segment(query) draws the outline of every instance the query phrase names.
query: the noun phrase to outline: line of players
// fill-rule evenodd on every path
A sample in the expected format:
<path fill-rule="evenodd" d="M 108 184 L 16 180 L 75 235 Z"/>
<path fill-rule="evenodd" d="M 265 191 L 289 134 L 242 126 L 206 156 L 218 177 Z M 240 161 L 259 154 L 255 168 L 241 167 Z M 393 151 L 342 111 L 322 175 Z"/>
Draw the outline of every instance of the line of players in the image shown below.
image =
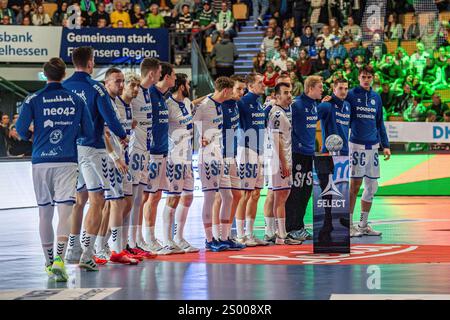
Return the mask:
<path fill-rule="evenodd" d="M 193 142 L 198 140 L 199 148 L 198 168 L 204 195 L 202 214 L 206 238 L 205 247 L 209 251 L 240 250 L 248 246 L 275 244 L 299 244 L 312 237 L 304 231 L 302 207 L 309 199 L 312 185 L 295 185 L 296 170 L 310 170 L 303 177 L 312 176 L 316 124 L 320 117 L 325 138 L 334 132 L 344 138 L 344 151 L 351 154 L 351 212 L 363 178 L 365 183 L 360 224 L 351 227 L 351 236 L 380 235 L 366 224 L 379 173 L 377 150 L 381 144 L 388 159 L 390 152 L 382 118 L 380 97 L 370 89 L 373 73 L 370 68 L 364 68 L 360 75 L 360 87 L 353 89 L 347 97 L 348 83 L 344 80 L 336 80 L 332 100 L 317 105 L 323 94 L 321 78 L 313 76 L 305 80 L 305 93 L 292 102 L 290 78 L 280 77 L 273 96 L 263 105 L 261 99 L 265 89 L 262 74 L 250 74 L 244 79 L 238 76 L 220 77 L 215 81 L 215 92 L 193 102 L 189 101 L 190 82 L 185 74 L 175 74 L 172 65 L 150 58 L 144 59 L 140 66 L 140 77 L 134 74 L 123 74 L 118 68 L 110 68 L 105 75 L 105 87 L 91 78 L 94 66 L 94 52 L 89 46 L 75 49 L 72 58 L 76 72 L 61 84 L 65 74 L 65 64 L 56 57 L 45 64 L 44 71 L 49 80 L 46 87 L 26 99 L 17 125 L 19 134 L 26 139 L 33 137 L 33 179 L 40 215 L 40 235 L 46 261 L 46 272 L 60 281 L 67 281 L 63 259 L 89 271 L 98 271 L 98 264 L 109 262 L 136 264 L 144 259 L 161 255 L 200 251 L 184 239 L 184 227 L 193 196 L 194 183 L 192 163 Z M 266 227 L 264 240 L 256 239 L 253 231 L 260 191 L 266 182 L 270 187 L 264 208 Z M 168 194 L 163 213 L 163 242 L 157 240 L 155 234 L 156 211 L 163 191 Z M 56 256 L 53 252 L 54 235 L 51 223 L 54 205 L 58 206 L 59 219 Z M 236 217 L 237 238 L 231 237 L 231 224 Z M 295 230 L 286 219 L 303 226 Z M 84 206 L 89 199 L 89 207 L 83 221 Z M 27 129 L 33 120 L 35 130 L 34 134 Z M 350 125 L 352 134 L 348 143 Z M 74 189 L 77 184 L 76 200 Z"/>

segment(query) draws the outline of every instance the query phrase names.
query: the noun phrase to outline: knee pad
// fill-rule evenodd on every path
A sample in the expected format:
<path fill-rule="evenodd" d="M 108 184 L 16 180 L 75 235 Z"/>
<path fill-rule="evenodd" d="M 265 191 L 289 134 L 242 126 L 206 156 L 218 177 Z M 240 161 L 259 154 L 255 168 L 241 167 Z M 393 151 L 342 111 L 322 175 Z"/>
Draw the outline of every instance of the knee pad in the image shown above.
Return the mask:
<path fill-rule="evenodd" d="M 378 187 L 378 183 L 377 179 L 374 179 L 364 178 L 364 190 L 361 199 L 366 202 L 372 202 L 373 199 L 377 191 Z"/>

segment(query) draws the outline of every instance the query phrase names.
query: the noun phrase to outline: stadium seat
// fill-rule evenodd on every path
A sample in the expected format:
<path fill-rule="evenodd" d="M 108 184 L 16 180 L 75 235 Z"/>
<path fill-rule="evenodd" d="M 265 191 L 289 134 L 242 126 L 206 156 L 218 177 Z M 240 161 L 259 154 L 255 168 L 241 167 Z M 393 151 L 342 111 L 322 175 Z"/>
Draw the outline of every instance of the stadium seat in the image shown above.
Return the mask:
<path fill-rule="evenodd" d="M 443 101 L 450 100 L 450 89 L 436 89 L 435 92 L 436 93 L 440 95 L 441 96 L 441 100 Z"/>
<path fill-rule="evenodd" d="M 232 9 L 233 15 L 236 20 L 247 20 L 248 18 L 248 8 L 246 4 L 242 3 L 237 3 L 232 5 Z"/>
<path fill-rule="evenodd" d="M 412 18 L 413 20 L 413 14 L 415 13 L 407 13 L 405 14 L 400 16 L 400 20 L 399 20 L 402 25 L 404 30 L 408 30 L 408 27 L 413 23 Z"/>
<path fill-rule="evenodd" d="M 206 51 L 207 53 L 211 53 L 213 49 L 214 45 L 213 45 L 211 36 L 207 36 L 209 37 L 206 37 L 205 41 L 206 47 Z"/>
<path fill-rule="evenodd" d="M 449 21 L 450 19 L 450 12 L 448 11 L 444 12 L 439 13 L 439 20 L 442 21 Z"/>
<path fill-rule="evenodd" d="M 394 53 L 398 46 L 398 40 L 388 40 L 390 41 L 385 41 L 386 46 L 388 54 L 389 53 Z"/>
<path fill-rule="evenodd" d="M 401 43 L 401 45 L 406 51 L 409 56 L 413 54 L 416 50 L 416 45 L 417 41 L 415 40 L 403 40 Z"/>
<path fill-rule="evenodd" d="M 44 12 L 48 14 L 50 18 L 52 18 L 54 13 L 57 11 L 58 7 L 59 6 L 55 3 L 44 3 L 42 4 L 44 8 Z"/>

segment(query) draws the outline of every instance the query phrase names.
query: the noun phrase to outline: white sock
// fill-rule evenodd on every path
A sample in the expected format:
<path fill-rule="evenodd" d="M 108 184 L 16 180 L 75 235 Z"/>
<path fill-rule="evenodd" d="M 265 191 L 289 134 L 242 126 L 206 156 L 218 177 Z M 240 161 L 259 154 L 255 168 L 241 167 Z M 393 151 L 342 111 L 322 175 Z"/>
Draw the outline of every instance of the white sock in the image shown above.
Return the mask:
<path fill-rule="evenodd" d="M 122 226 L 118 226 L 116 227 L 111 227 L 111 238 L 112 242 L 111 246 L 111 250 L 117 252 L 115 253 L 119 253 L 124 249 L 122 246 L 123 228 Z"/>
<path fill-rule="evenodd" d="M 221 230 L 220 235 L 220 239 L 223 240 L 227 240 L 230 236 L 231 228 L 231 224 L 226 223 L 228 224 L 223 223 L 223 225 L 221 222 L 220 226 Z"/>
<path fill-rule="evenodd" d="M 281 238 L 286 238 L 287 234 L 286 231 L 285 220 L 287 219 L 283 218 L 277 218 L 278 228 L 278 236 Z"/>
<path fill-rule="evenodd" d="M 273 217 L 264 217 L 266 226 L 265 227 L 265 234 L 271 237 L 274 235 L 275 227 L 275 218 Z"/>
<path fill-rule="evenodd" d="M 122 239 L 122 248 L 126 249 L 125 248 L 127 247 L 128 241 L 129 229 L 129 225 L 125 225 L 127 226 L 123 226 L 122 231 L 123 232 Z"/>
<path fill-rule="evenodd" d="M 88 231 L 84 230 L 82 232 L 80 243 L 81 248 L 83 247 L 83 243 L 84 243 L 87 232 Z"/>
<path fill-rule="evenodd" d="M 94 248 L 97 236 L 97 235 L 88 234 L 87 231 L 84 238 L 84 242 L 82 244 L 83 254 L 88 256 L 91 257 L 94 255 Z"/>
<path fill-rule="evenodd" d="M 71 234 L 69 235 L 68 246 L 70 248 L 80 248 L 81 246 L 80 239 L 80 235 L 78 234 Z"/>
<path fill-rule="evenodd" d="M 133 225 L 131 226 L 130 227 L 130 233 L 129 240 L 129 244 L 131 248 L 135 248 L 137 244 L 136 245 L 137 240 L 137 236 L 136 238 L 138 226 Z"/>
<path fill-rule="evenodd" d="M 250 218 L 247 218 L 246 221 L 246 235 L 248 236 L 252 236 L 253 234 L 254 223 L 254 219 Z"/>
<path fill-rule="evenodd" d="M 42 246 L 44 254 L 46 261 L 46 266 L 52 265 L 53 263 L 54 258 L 53 249 L 53 243 L 48 243 L 50 244 L 42 244 Z"/>
<path fill-rule="evenodd" d="M 177 207 L 175 214 L 175 231 L 174 238 L 177 243 L 183 239 L 184 227 L 186 222 L 189 209 L 189 207 L 186 207 L 180 204 Z"/>
<path fill-rule="evenodd" d="M 142 225 L 137 225 L 136 237 L 135 240 L 136 238 L 136 243 L 140 244 L 144 242 L 144 239 L 142 231 Z"/>
<path fill-rule="evenodd" d="M 103 249 L 104 245 L 104 238 L 106 237 L 102 236 L 97 236 L 95 244 L 95 251 L 97 254 Z"/>
<path fill-rule="evenodd" d="M 212 227 L 206 227 L 205 230 L 205 235 L 208 242 L 211 242 L 213 237 Z"/>
<path fill-rule="evenodd" d="M 167 245 L 170 239 L 171 240 L 172 238 L 172 225 L 174 217 L 175 211 L 175 209 L 170 207 L 166 205 L 164 208 L 163 215 L 163 241 L 164 245 Z"/>
<path fill-rule="evenodd" d="M 245 220 L 236 219 L 236 223 L 237 233 L 238 238 L 240 238 L 244 237 L 245 233 L 244 234 Z"/>
<path fill-rule="evenodd" d="M 359 223 L 359 227 L 363 228 L 367 227 L 368 221 L 368 217 L 369 213 L 367 212 L 363 212 L 361 211 L 360 221 Z"/>
<path fill-rule="evenodd" d="M 150 242 L 155 241 L 155 233 L 154 231 L 155 227 L 145 227 L 145 237 L 147 242 Z"/>
<path fill-rule="evenodd" d="M 217 240 L 219 240 L 220 236 L 220 224 L 213 224 L 212 227 L 213 237 Z"/>
<path fill-rule="evenodd" d="M 66 241 L 62 241 L 58 240 L 57 243 L 57 251 L 56 255 L 59 256 L 64 260 L 65 254 L 66 254 L 67 246 L 68 242 Z"/>

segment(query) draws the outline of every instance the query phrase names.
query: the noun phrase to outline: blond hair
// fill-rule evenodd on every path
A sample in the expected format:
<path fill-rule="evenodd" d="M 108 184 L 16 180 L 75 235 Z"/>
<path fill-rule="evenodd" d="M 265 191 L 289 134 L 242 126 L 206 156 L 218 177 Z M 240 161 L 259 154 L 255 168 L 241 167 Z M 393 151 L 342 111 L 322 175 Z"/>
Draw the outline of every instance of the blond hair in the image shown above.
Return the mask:
<path fill-rule="evenodd" d="M 304 84 L 304 92 L 307 94 L 310 90 L 310 89 L 314 88 L 317 84 L 321 83 L 322 81 L 321 77 L 317 76 L 308 76 L 305 81 Z"/>
<path fill-rule="evenodd" d="M 136 73 L 132 72 L 127 72 L 124 76 L 125 80 L 125 84 L 129 84 L 131 82 L 140 82 L 141 80 L 139 76 Z"/>

